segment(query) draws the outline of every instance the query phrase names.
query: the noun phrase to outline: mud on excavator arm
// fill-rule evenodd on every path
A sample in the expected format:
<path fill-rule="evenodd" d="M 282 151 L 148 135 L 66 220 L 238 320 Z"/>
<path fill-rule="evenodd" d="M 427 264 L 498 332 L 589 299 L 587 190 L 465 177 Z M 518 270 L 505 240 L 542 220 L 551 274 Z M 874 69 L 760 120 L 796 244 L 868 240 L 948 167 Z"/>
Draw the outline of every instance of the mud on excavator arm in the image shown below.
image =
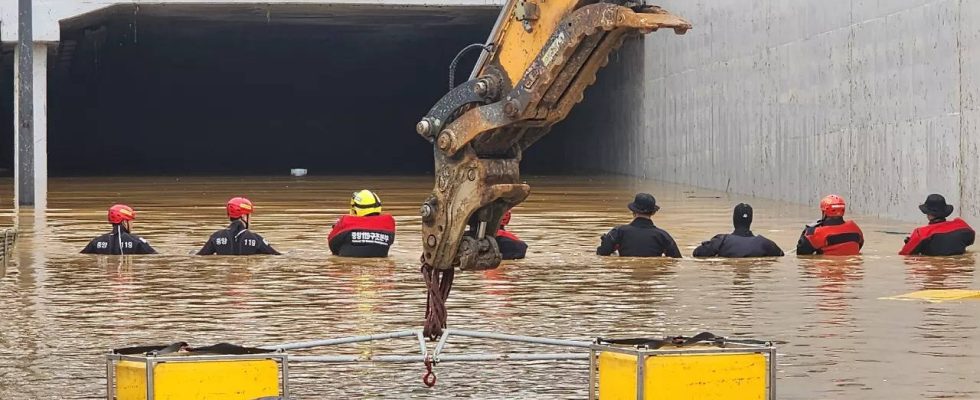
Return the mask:
<path fill-rule="evenodd" d="M 434 145 L 435 171 L 435 189 L 422 206 L 423 266 L 439 270 L 496 268 L 502 259 L 494 237 L 504 212 L 528 198 L 530 187 L 520 181 L 519 166 L 523 151 L 548 132 L 551 126 L 565 118 L 573 106 L 582 100 L 584 90 L 595 81 L 597 71 L 607 64 L 610 53 L 619 48 L 628 36 L 647 33 L 668 27 L 681 35 L 692 27 L 688 22 L 657 7 L 620 0 L 605 2 L 574 0 L 508 0 L 499 17 L 486 46 L 490 50 L 482 54 L 469 80 L 451 89 L 417 125 L 417 132 Z"/>

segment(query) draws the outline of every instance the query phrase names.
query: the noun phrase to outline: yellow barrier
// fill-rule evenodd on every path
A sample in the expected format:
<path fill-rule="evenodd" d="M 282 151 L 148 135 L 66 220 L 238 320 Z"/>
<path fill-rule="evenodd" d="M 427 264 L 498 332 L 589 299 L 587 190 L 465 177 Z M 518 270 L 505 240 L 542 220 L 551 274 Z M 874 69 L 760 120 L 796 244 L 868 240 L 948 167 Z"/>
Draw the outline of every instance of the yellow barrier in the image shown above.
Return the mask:
<path fill-rule="evenodd" d="M 775 348 L 768 346 L 727 343 L 724 348 L 710 344 L 700 344 L 683 347 L 666 346 L 659 349 L 649 349 L 597 344 L 591 349 L 590 399 L 595 399 L 596 383 L 600 400 L 708 400 L 712 399 L 737 400 L 763 400 L 775 398 Z"/>
<path fill-rule="evenodd" d="M 111 354 L 107 356 L 107 391 L 109 399 L 126 400 L 193 400 L 197 399 L 220 400 L 249 400 L 266 397 L 288 396 L 288 372 L 285 353 L 268 353 L 262 354 L 228 355 L 129 355 Z M 283 372 L 280 380 L 280 367 Z"/>

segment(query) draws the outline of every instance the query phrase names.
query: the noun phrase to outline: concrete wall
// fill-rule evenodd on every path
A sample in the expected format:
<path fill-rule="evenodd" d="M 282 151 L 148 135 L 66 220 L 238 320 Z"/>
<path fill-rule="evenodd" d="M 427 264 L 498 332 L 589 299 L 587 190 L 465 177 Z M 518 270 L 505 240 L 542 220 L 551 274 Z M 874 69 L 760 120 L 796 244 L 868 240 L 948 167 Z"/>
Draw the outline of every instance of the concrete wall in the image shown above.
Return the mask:
<path fill-rule="evenodd" d="M 696 28 L 684 36 L 656 33 L 645 38 L 645 131 L 631 139 L 629 156 L 606 156 L 612 171 L 711 188 L 814 205 L 822 195 L 834 192 L 844 195 L 856 212 L 906 219 L 922 219 L 916 207 L 929 192 L 943 193 L 967 218 L 980 223 L 980 181 L 977 177 L 980 115 L 980 24 L 980 0 L 660 0 L 656 3 L 690 20 Z"/>

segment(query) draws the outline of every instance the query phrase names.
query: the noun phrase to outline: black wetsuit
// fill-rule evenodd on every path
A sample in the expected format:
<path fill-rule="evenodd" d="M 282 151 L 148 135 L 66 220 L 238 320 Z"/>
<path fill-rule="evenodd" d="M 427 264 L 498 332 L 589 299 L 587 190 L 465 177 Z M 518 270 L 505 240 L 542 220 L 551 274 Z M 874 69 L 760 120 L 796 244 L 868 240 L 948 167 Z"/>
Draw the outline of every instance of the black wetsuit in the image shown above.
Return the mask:
<path fill-rule="evenodd" d="M 598 255 L 606 256 L 618 251 L 619 256 L 638 257 L 655 257 L 664 256 L 676 258 L 682 258 L 681 254 L 673 238 L 665 231 L 655 226 L 650 219 L 638 217 L 629 224 L 616 227 L 601 237 L 601 243 L 597 250 Z"/>
<path fill-rule="evenodd" d="M 525 258 L 528 246 L 525 242 L 521 240 L 515 235 L 507 231 L 502 226 L 496 234 L 496 238 L 495 238 L 503 260 L 512 260 Z"/>
<path fill-rule="evenodd" d="M 228 228 L 219 230 L 212 234 L 204 246 L 197 254 L 200 255 L 245 255 L 262 254 L 279 255 L 280 253 L 276 250 L 258 234 L 250 231 L 246 228 L 244 222 L 238 219 L 232 221 Z"/>
<path fill-rule="evenodd" d="M 693 257 L 712 257 L 716 256 L 732 258 L 757 257 L 784 256 L 784 252 L 771 240 L 760 235 L 756 236 L 749 229 L 737 228 L 730 234 L 720 234 L 715 236 L 709 241 L 704 242 L 694 250 Z"/>
<path fill-rule="evenodd" d="M 157 252 L 149 245 L 147 241 L 140 237 L 132 234 L 123 228 L 121 224 L 114 224 L 111 232 L 100 236 L 92 240 L 80 253 L 87 254 L 122 255 L 131 254 L 156 254 Z"/>

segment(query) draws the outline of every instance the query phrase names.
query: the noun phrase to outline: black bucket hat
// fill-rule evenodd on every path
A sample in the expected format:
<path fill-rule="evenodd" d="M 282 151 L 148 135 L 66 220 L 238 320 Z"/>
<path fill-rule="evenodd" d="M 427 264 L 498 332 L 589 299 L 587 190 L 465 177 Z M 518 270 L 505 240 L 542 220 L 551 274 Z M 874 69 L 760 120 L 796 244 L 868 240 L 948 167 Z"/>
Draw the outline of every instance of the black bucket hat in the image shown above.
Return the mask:
<path fill-rule="evenodd" d="M 637 193 L 633 202 L 629 203 L 627 207 L 632 211 L 639 214 L 652 214 L 658 211 L 660 207 L 656 205 L 656 200 L 651 194 L 645 193 Z"/>
<path fill-rule="evenodd" d="M 954 207 L 946 203 L 944 196 L 937 194 L 930 194 L 927 198 L 924 204 L 919 205 L 919 210 L 925 214 L 932 215 L 938 218 L 945 218 L 952 214 Z"/>

